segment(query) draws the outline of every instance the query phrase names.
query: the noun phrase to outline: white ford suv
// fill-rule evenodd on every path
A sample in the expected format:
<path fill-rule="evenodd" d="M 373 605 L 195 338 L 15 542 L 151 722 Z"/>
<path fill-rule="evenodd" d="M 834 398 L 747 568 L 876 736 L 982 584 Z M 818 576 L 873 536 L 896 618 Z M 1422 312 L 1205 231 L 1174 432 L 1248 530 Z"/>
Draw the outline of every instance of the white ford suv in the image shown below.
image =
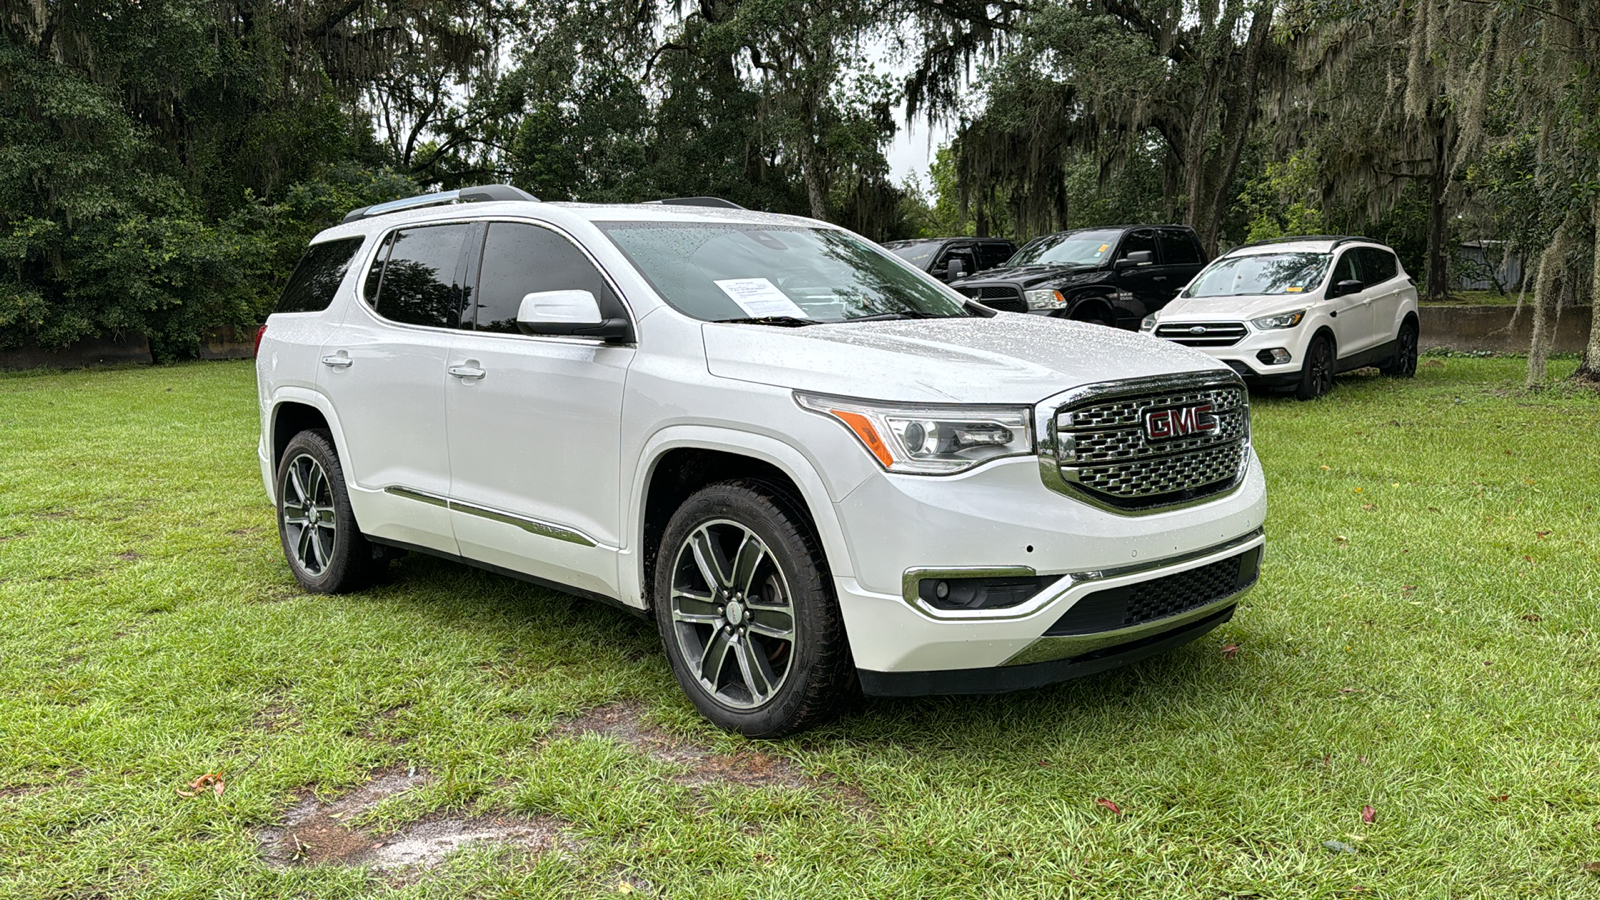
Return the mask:
<path fill-rule="evenodd" d="M 1247 395 L 1237 375 L 1208 356 L 1128 332 L 986 310 L 855 234 L 818 221 L 679 202 L 614 206 L 541 203 L 509 186 L 488 186 L 361 209 L 315 238 L 259 338 L 260 470 L 277 509 L 282 543 L 292 574 L 310 591 L 352 591 L 404 550 L 432 553 L 654 615 L 672 671 L 695 706 L 717 725 L 757 737 L 786 734 L 820 721 L 851 696 L 1010 691 L 1097 671 L 1190 641 L 1227 620 L 1260 571 L 1265 503 L 1262 470 L 1251 448 Z"/>
<path fill-rule="evenodd" d="M 1332 390 L 1334 374 L 1375 364 L 1386 374 L 1409 378 L 1416 372 L 1419 332 L 1416 288 L 1389 247 L 1360 238 L 1321 236 L 1288 238 L 1245 245 L 1225 253 L 1201 271 L 1171 303 L 1142 322 L 1142 331 L 1209 353 L 1229 365 L 1253 386 L 1292 389 L 1300 399 L 1312 399 Z"/>

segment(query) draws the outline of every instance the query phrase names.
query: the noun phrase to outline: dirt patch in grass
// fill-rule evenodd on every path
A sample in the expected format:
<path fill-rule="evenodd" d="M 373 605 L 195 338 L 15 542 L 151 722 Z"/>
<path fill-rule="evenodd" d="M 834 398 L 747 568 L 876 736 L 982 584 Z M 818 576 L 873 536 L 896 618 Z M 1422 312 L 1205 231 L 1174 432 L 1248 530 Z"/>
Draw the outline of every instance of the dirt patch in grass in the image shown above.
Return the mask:
<path fill-rule="evenodd" d="M 133 550 L 128 550 L 117 554 L 117 558 L 124 561 L 135 561 L 142 558 L 142 554 Z"/>
<path fill-rule="evenodd" d="M 252 728 L 271 734 L 284 732 L 299 724 L 300 716 L 298 708 L 292 704 L 284 703 L 272 703 L 256 713 L 252 720 Z"/>
<path fill-rule="evenodd" d="M 45 511 L 35 514 L 35 518 L 54 521 L 66 519 L 74 517 L 76 514 L 75 510 L 69 509 Z"/>
<path fill-rule="evenodd" d="M 696 787 L 725 783 L 732 783 L 755 787 L 814 788 L 840 790 L 840 786 L 812 779 L 800 772 L 787 760 L 754 749 L 744 749 L 730 755 L 718 753 L 709 748 L 685 741 L 642 722 L 642 704 L 627 702 L 600 707 L 558 724 L 553 731 L 555 736 L 568 737 L 597 734 L 611 737 L 655 759 L 685 769 L 672 779 L 685 786 Z"/>
<path fill-rule="evenodd" d="M 29 535 L 25 532 L 21 532 L 13 534 L 0 535 L 0 543 L 24 538 Z"/>
<path fill-rule="evenodd" d="M 286 811 L 282 825 L 257 830 L 256 837 L 262 859 L 268 866 L 283 869 L 304 865 L 368 866 L 402 878 L 436 867 L 451 854 L 471 844 L 488 842 L 540 853 L 558 847 L 574 852 L 579 846 L 564 833 L 561 823 L 553 818 L 503 815 L 457 816 L 436 813 L 387 833 L 349 824 L 385 800 L 427 784 L 432 777 L 416 770 L 377 772 L 370 782 L 326 803 L 307 796 Z"/>
<path fill-rule="evenodd" d="M 25 783 L 5 786 L 0 786 L 0 801 L 25 798 L 43 793 L 49 789 L 49 785 Z"/>

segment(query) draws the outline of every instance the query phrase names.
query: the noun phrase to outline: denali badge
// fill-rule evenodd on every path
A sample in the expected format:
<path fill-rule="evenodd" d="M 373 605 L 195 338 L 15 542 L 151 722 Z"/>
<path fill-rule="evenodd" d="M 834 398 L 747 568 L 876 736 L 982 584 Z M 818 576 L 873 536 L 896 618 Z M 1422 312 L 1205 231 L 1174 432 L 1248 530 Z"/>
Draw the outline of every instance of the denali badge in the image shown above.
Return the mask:
<path fill-rule="evenodd" d="M 1218 427 L 1211 403 L 1205 403 L 1194 406 L 1169 408 L 1149 411 L 1144 415 L 1144 429 L 1146 438 L 1153 441 L 1170 439 L 1215 431 Z"/>

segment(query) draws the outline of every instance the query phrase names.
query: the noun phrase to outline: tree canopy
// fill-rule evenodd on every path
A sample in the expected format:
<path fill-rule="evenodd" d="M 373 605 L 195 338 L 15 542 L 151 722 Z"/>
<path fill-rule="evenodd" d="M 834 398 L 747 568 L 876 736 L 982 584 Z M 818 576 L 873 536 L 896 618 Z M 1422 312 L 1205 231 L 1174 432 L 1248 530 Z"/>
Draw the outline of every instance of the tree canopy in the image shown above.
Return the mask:
<path fill-rule="evenodd" d="M 57 4 L 0 0 L 0 343 L 62 346 L 84 336 L 144 331 L 164 359 L 192 353 L 203 327 L 260 322 L 308 237 L 352 207 L 430 189 L 506 181 L 547 199 L 628 202 L 677 195 L 718 194 L 746 206 L 834 220 L 877 240 L 939 233 L 996 233 L 1020 240 L 1061 228 L 1150 220 L 1188 222 L 1213 250 L 1248 239 L 1315 230 L 1365 233 L 1393 244 L 1431 297 L 1450 294 L 1461 240 L 1486 240 L 1529 261 L 1525 301 L 1536 327 L 1530 378 L 1541 381 L 1550 325 L 1565 306 L 1593 303 L 1600 282 L 1600 0 L 797 0 L 468 0 L 160 0 L 135 5 L 102 0 Z M 886 151 L 912 119 L 946 126 L 954 137 L 924 176 L 895 184 Z M 1582 372 L 1594 378 L 1600 355 L 1598 330 Z"/>

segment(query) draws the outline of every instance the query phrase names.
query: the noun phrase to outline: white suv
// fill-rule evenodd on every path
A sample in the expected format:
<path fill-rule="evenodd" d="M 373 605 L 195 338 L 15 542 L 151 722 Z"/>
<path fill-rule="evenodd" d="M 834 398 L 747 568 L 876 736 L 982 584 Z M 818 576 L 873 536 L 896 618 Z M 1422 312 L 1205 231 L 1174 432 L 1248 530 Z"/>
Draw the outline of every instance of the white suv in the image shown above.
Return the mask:
<path fill-rule="evenodd" d="M 260 462 L 292 573 L 309 591 L 355 590 L 403 550 L 441 555 L 655 616 L 672 670 L 693 703 L 717 725 L 753 736 L 781 736 L 819 721 L 852 696 L 1007 691 L 1094 672 L 1190 641 L 1227 620 L 1260 571 L 1265 482 L 1250 443 L 1247 395 L 1237 375 L 1209 357 L 1140 335 L 984 309 L 848 230 L 801 218 L 673 203 L 613 206 L 541 203 L 508 186 L 488 186 L 362 209 L 315 238 L 259 340 Z"/>
<path fill-rule="evenodd" d="M 1373 365 L 1392 376 L 1411 377 L 1416 371 L 1419 332 L 1416 288 L 1388 246 L 1353 237 L 1295 237 L 1246 245 L 1227 252 L 1202 270 L 1170 304 L 1141 323 L 1144 332 L 1204 351 L 1227 363 L 1253 386 L 1293 389 L 1300 399 L 1313 399 L 1331 390 L 1335 373 Z"/>

